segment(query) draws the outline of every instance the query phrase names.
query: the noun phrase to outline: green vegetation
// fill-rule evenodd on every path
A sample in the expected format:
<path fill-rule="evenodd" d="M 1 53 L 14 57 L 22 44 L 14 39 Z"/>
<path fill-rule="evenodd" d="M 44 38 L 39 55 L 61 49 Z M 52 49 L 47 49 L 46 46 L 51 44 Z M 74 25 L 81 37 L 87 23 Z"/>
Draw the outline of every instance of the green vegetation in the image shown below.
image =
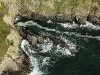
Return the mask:
<path fill-rule="evenodd" d="M 87 8 L 88 7 L 88 3 L 86 3 L 86 0 L 62 0 L 59 2 L 58 0 L 54 0 L 53 5 L 54 9 L 53 9 L 45 2 L 49 2 L 46 0 L 41 0 L 43 1 L 40 0 L 40 4 L 39 5 L 37 4 L 38 9 L 37 7 L 36 12 L 39 13 L 43 12 L 44 9 L 45 11 L 45 13 L 50 14 L 54 14 L 58 15 L 64 13 L 66 10 L 66 8 L 72 11 L 73 12 L 75 12 L 75 9 L 79 6 L 86 8 L 85 7 Z"/>
<path fill-rule="evenodd" d="M 63 2 L 58 2 L 57 0 L 55 1 L 54 2 L 54 6 L 55 14 L 59 14 L 63 13 L 64 9 L 64 7 Z"/>
<path fill-rule="evenodd" d="M 7 54 L 8 59 L 9 58 L 12 58 L 11 55 Z"/>
<path fill-rule="evenodd" d="M 40 13 L 44 13 L 48 15 L 53 15 L 54 14 L 58 15 L 69 11 L 74 14 L 75 14 L 76 10 L 76 8 L 80 8 L 88 10 L 91 12 L 95 13 L 95 9 L 92 7 L 92 3 L 96 2 L 100 4 L 100 0 L 62 0 L 58 1 L 60 0 L 55 0 L 53 1 L 53 5 L 50 6 L 51 3 L 52 5 L 52 1 L 50 0 L 35 0 L 33 3 L 32 0 L 20 0 L 20 2 L 18 2 L 18 3 L 20 7 L 21 11 L 27 12 L 27 5 L 26 7 L 27 3 L 30 7 L 30 5 L 33 6 L 33 7 L 36 12 L 42 14 Z M 53 7 L 55 8 L 52 8 Z"/>
<path fill-rule="evenodd" d="M 36 11 L 37 11 L 37 13 L 41 12 L 43 9 L 43 5 L 41 1 L 41 0 L 40 1 L 40 3 Z"/>
<path fill-rule="evenodd" d="M 8 45 L 10 45 L 14 46 L 14 40 L 11 40 L 7 39 Z"/>
<path fill-rule="evenodd" d="M 87 10 L 89 10 L 89 11 L 94 13 L 95 11 L 93 7 L 92 6 L 93 1 L 94 2 L 98 2 L 100 5 L 100 0 L 64 0 L 58 1 L 60 0 L 54 0 L 53 3 L 51 2 L 53 1 L 47 0 L 35 0 L 35 2 L 32 2 L 32 0 L 21 0 L 19 3 L 19 4 L 21 11 L 27 12 L 27 10 L 28 10 L 26 5 L 28 4 L 30 6 L 31 5 L 34 9 L 36 12 L 41 14 L 42 13 L 49 15 L 53 15 L 54 14 L 59 15 L 66 12 L 70 11 L 71 13 L 75 14 L 76 10 L 76 8 L 82 8 L 83 10 L 83 8 Z M 53 4 L 53 5 L 50 6 L 50 4 Z M 55 8 L 52 8 L 53 7 Z"/>
<path fill-rule="evenodd" d="M 6 54 L 8 47 L 6 40 L 7 35 L 10 33 L 10 28 L 8 28 L 8 26 L 4 23 L 3 18 L 4 15 L 7 14 L 7 10 L 3 5 L 1 9 L 0 7 L 0 60 L 1 62 L 1 58 Z"/>

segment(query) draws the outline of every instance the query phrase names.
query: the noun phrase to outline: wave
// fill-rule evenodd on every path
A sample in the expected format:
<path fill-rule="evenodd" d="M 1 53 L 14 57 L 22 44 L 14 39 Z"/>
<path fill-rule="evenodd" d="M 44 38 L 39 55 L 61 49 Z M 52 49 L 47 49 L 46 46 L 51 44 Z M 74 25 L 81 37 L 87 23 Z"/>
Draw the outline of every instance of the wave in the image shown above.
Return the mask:
<path fill-rule="evenodd" d="M 40 75 L 44 74 L 40 71 L 39 66 L 38 60 L 34 57 L 33 58 L 32 54 L 36 53 L 36 52 L 30 49 L 30 46 L 28 41 L 26 40 L 22 40 L 21 45 L 22 50 L 29 56 L 31 63 L 32 66 L 34 67 L 32 71 L 29 75 Z"/>
<path fill-rule="evenodd" d="M 32 67 L 33 66 L 35 67 L 31 70 L 33 71 L 28 75 L 42 75 L 47 73 L 46 69 L 47 70 L 46 68 L 43 72 L 42 69 L 46 64 L 46 66 L 51 64 L 48 63 L 51 61 L 51 56 L 50 58 L 51 55 L 55 55 L 58 56 L 60 55 L 56 55 L 60 53 L 61 55 L 60 56 L 63 55 L 67 56 L 71 56 L 72 54 L 69 49 L 60 47 L 59 45 L 54 45 L 53 41 L 49 40 L 51 39 L 43 40 L 45 41 L 41 44 L 37 44 L 38 49 L 39 48 L 38 52 L 34 49 L 35 48 L 31 49 L 31 46 L 28 41 L 24 39 L 23 41 L 22 39 L 21 47 L 24 52 L 29 56 L 31 63 Z M 49 54 L 50 56 L 46 56 L 45 57 L 40 55 L 39 59 L 38 57 L 35 57 L 40 54 L 38 53 L 42 54 L 41 53 L 47 54 L 45 53 L 49 53 Z M 40 62 L 41 61 L 43 62 Z"/>
<path fill-rule="evenodd" d="M 72 23 L 74 24 L 66 23 L 57 23 L 59 24 L 65 28 L 75 28 L 79 27 L 82 28 L 86 28 L 95 30 L 99 30 L 100 28 L 99 26 L 96 26 L 91 23 L 87 21 L 86 20 L 86 24 L 80 24 L 82 25 L 75 24 L 75 22 Z"/>
<path fill-rule="evenodd" d="M 37 43 L 36 45 L 38 48 L 39 49 L 32 48 L 32 47 L 27 40 L 23 39 L 25 40 L 22 40 L 21 45 L 22 50 L 29 56 L 31 63 L 32 67 L 33 66 L 35 67 L 33 68 L 31 73 L 28 75 L 43 75 L 47 73 L 48 71 L 46 70 L 49 70 L 45 68 L 48 68 L 46 67 L 50 65 L 50 61 L 55 62 L 51 60 L 53 55 L 54 57 L 55 55 L 55 60 L 56 58 L 56 57 L 63 56 L 74 56 L 76 55 L 72 54 L 72 52 L 76 53 L 79 51 L 76 48 L 78 45 L 74 42 L 71 41 L 73 40 L 69 38 L 72 37 L 74 35 L 75 37 L 84 38 L 94 38 L 100 40 L 100 37 L 98 36 L 86 35 L 82 35 L 79 33 L 67 31 L 66 32 L 66 28 L 72 29 L 75 28 L 77 29 L 78 27 L 81 28 L 87 28 L 91 30 L 91 29 L 95 30 L 99 30 L 100 28 L 100 27 L 92 25 L 92 24 L 88 22 L 87 21 L 85 25 L 80 25 L 80 26 L 76 24 L 73 21 L 73 24 L 67 23 L 59 23 L 63 28 L 64 30 L 65 28 L 65 31 L 60 31 L 60 25 L 58 29 L 56 28 L 54 28 L 44 27 L 40 25 L 36 22 L 32 21 L 28 21 L 24 23 L 22 22 L 20 22 L 15 25 L 23 27 L 32 26 L 33 26 L 34 30 L 35 29 L 34 27 L 40 28 L 36 31 L 40 31 L 42 34 L 43 35 L 50 36 L 54 36 L 62 40 L 67 44 L 69 48 L 63 47 L 62 47 L 59 45 L 55 45 L 53 41 L 48 38 L 46 39 L 41 43 Z M 52 21 L 48 22 L 48 23 L 52 23 L 50 22 Z M 77 39 L 72 39 L 74 40 L 75 40 Z"/>

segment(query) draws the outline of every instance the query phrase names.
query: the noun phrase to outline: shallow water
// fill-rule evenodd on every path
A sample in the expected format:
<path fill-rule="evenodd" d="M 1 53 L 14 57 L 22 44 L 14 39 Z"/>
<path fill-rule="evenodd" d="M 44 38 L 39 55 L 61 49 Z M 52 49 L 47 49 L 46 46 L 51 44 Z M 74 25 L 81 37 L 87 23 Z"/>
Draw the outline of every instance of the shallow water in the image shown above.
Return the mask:
<path fill-rule="evenodd" d="M 80 25 L 80 26 L 74 23 L 72 24 L 67 23 L 65 24 L 58 24 L 42 22 L 38 21 L 38 22 L 29 21 L 27 22 L 20 22 L 16 25 L 21 26 L 22 26 L 33 31 L 36 31 L 43 35 L 50 36 L 52 36 L 63 40 L 75 54 L 75 57 L 69 57 L 71 54 L 68 49 L 60 47 L 59 45 L 55 45 L 52 40 L 49 39 L 49 38 L 42 43 L 37 44 L 38 48 L 38 50 L 36 50 L 33 48 L 31 48 L 31 45 L 29 45 L 28 41 L 24 39 L 22 42 L 21 47 L 26 53 L 30 58 L 32 66 L 34 66 L 33 70 L 32 71 L 29 75 L 100 75 L 100 40 L 100 36 L 99 38 L 100 32 L 100 28 L 96 26 L 93 26 L 91 23 L 87 22 L 86 25 Z"/>

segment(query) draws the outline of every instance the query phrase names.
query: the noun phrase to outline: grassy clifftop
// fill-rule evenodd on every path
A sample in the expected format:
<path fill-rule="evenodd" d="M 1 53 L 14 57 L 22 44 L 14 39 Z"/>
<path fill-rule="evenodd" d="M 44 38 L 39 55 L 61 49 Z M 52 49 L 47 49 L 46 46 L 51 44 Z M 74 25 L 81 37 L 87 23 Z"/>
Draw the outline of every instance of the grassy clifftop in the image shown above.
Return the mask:
<path fill-rule="evenodd" d="M 6 40 L 7 35 L 10 33 L 10 30 L 6 24 L 4 23 L 3 18 L 4 15 L 7 14 L 7 10 L 3 5 L 1 9 L 0 7 L 0 62 L 2 58 L 6 53 L 8 48 L 8 46 Z"/>
<path fill-rule="evenodd" d="M 55 15 L 68 14 L 73 13 L 71 14 L 76 14 L 76 15 L 82 12 L 86 12 L 88 13 L 89 12 L 93 14 L 97 13 L 98 15 L 100 8 L 100 0 L 16 0 L 18 1 L 14 0 L 10 0 L 8 1 L 9 3 L 14 5 L 14 4 L 18 6 L 20 10 L 21 11 L 25 10 L 23 11 L 27 12 L 27 10 L 31 9 L 33 11 L 40 14 L 47 15 Z M 7 0 L 3 0 L 5 1 Z M 85 13 L 81 13 L 83 14 Z"/>
<path fill-rule="evenodd" d="M 26 5 L 26 4 L 30 4 L 28 5 L 31 6 L 34 10 L 34 11 L 38 13 L 51 15 L 54 14 L 61 14 L 72 13 L 77 14 L 77 10 L 78 11 L 77 9 L 81 10 L 86 10 L 87 12 L 96 13 L 97 10 L 100 10 L 96 8 L 99 8 L 100 6 L 100 0 L 20 0 L 22 1 L 21 5 L 22 7 Z"/>

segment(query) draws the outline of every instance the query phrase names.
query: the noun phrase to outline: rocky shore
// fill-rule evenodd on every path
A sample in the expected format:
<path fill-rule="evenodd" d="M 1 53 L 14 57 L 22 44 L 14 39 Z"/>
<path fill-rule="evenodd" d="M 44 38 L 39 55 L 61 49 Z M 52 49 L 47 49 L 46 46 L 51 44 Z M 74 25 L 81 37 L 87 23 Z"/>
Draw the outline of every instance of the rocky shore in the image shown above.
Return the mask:
<path fill-rule="evenodd" d="M 1 62 L 0 67 L 0 74 L 17 75 L 26 75 L 31 71 L 30 68 L 30 64 L 31 66 L 30 61 L 28 57 L 23 51 L 20 47 L 21 42 L 22 38 L 19 34 L 18 31 L 15 30 L 15 28 L 11 27 L 10 33 L 7 37 L 7 40 L 13 40 L 13 44 L 11 45 L 9 45 L 9 47 L 7 53 L 4 57 L 3 59 L 5 59 Z M 9 44 L 11 43 L 7 43 Z"/>
<path fill-rule="evenodd" d="M 7 39 L 12 40 L 13 38 L 14 42 L 14 46 L 10 46 L 7 53 L 4 58 L 4 59 L 0 65 L 0 75 L 3 71 L 3 73 L 9 73 L 9 75 L 27 75 L 27 73 L 31 70 L 29 69 L 30 61 L 27 55 L 20 49 L 20 45 L 22 38 L 21 36 L 23 36 L 23 38 L 27 38 L 33 46 L 37 41 L 39 42 L 43 41 L 44 38 L 48 38 L 45 36 L 38 35 L 35 35 L 39 33 L 37 33 L 33 34 L 36 36 L 33 36 L 31 34 L 27 36 L 21 32 L 18 33 L 18 31 L 14 26 L 15 19 L 18 15 L 22 17 L 30 20 L 43 21 L 49 21 L 49 20 L 56 23 L 65 23 L 67 22 L 72 23 L 74 22 L 80 25 L 81 24 L 85 24 L 87 20 L 88 21 L 94 24 L 99 26 L 100 24 L 100 1 L 98 2 L 94 1 L 93 3 L 92 0 L 85 0 L 84 4 L 81 4 L 81 2 L 78 2 L 79 4 L 72 3 L 72 5 L 66 5 L 71 3 L 69 2 L 71 1 L 65 2 L 68 0 L 52 0 L 44 1 L 46 0 L 41 1 L 37 0 L 28 0 L 30 1 L 24 0 L 0 0 L 8 10 L 8 15 L 5 15 L 3 19 L 6 24 L 10 27 L 11 27 L 11 32 L 7 38 Z M 60 40 L 55 38 L 49 37 L 50 38 L 56 42 L 54 43 L 58 43 L 61 44 L 63 46 L 67 47 L 67 45 L 63 45 L 65 43 L 61 41 L 57 41 Z M 32 38 L 34 37 L 35 41 L 32 41 Z M 38 36 L 38 41 L 37 39 Z M 70 7 L 67 7 L 68 6 Z M 87 7 L 84 7 L 85 6 Z"/>
<path fill-rule="evenodd" d="M 87 21 L 95 25 L 100 25 L 100 17 L 92 14 L 88 14 L 87 16 L 80 16 L 82 15 L 78 16 L 74 14 L 67 14 L 59 15 L 47 16 L 38 14 L 34 12 L 31 13 L 27 15 L 26 13 L 26 16 L 20 15 L 18 15 L 24 18 L 31 19 L 29 20 L 43 21 L 49 21 L 49 20 L 55 23 L 67 23 L 65 22 L 73 23 L 74 22 L 80 25 L 82 24 L 86 24 L 86 20 Z"/>

